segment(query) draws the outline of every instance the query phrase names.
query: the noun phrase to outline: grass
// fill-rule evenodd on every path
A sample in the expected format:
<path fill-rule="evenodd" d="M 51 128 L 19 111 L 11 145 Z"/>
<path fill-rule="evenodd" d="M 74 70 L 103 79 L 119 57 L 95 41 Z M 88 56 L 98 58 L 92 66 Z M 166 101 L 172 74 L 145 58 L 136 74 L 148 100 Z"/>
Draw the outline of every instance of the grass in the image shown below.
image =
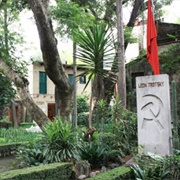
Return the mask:
<path fill-rule="evenodd" d="M 0 129 L 0 144 L 12 143 L 23 142 L 32 141 L 36 138 L 37 138 L 39 134 L 42 134 L 38 132 L 28 132 L 23 128 L 22 127 L 14 128 L 12 127 L 8 129 L 3 129 L 5 128 Z"/>

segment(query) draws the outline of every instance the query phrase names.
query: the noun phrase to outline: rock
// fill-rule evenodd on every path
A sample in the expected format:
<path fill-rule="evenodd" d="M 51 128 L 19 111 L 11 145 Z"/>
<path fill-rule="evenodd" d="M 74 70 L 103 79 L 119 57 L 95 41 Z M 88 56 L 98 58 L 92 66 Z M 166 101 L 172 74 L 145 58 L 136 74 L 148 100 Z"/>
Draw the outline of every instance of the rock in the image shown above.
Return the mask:
<path fill-rule="evenodd" d="M 102 166 L 101 171 L 101 172 L 105 172 L 106 171 L 106 167 L 104 166 Z"/>
<path fill-rule="evenodd" d="M 96 176 L 96 172 L 91 172 L 89 176 L 92 177 Z"/>
<path fill-rule="evenodd" d="M 132 166 L 134 163 L 134 159 L 132 158 L 123 165 L 129 167 Z"/>
<path fill-rule="evenodd" d="M 81 180 L 86 178 L 86 175 L 80 175 L 78 178 L 78 180 Z"/>
<path fill-rule="evenodd" d="M 100 171 L 95 171 L 96 175 L 100 173 Z"/>
<path fill-rule="evenodd" d="M 29 132 L 42 132 L 42 131 L 39 126 L 31 126 L 30 128 L 26 128 L 26 131 Z"/>
<path fill-rule="evenodd" d="M 76 163 L 75 161 L 74 169 L 76 176 L 77 177 L 78 177 L 83 174 L 84 175 L 87 177 L 88 177 L 90 173 L 90 168 L 91 170 L 90 165 L 88 162 L 89 161 L 77 161 Z"/>
<path fill-rule="evenodd" d="M 113 163 L 108 166 L 112 169 L 120 166 L 118 165 L 120 164 L 114 163 Z"/>

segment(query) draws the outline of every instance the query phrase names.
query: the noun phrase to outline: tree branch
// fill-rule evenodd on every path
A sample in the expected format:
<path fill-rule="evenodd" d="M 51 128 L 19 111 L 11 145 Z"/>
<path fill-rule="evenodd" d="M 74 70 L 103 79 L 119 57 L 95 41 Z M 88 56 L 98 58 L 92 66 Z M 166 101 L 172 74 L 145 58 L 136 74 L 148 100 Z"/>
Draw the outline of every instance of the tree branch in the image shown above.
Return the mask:
<path fill-rule="evenodd" d="M 59 97 L 61 98 L 55 101 L 60 103 L 60 105 L 56 104 L 58 108 L 62 107 L 61 112 L 60 112 L 62 117 L 65 116 L 69 116 L 71 109 L 72 85 L 69 82 L 61 61 L 60 58 L 57 47 L 57 41 L 55 37 L 50 17 L 45 8 L 41 0 L 28 0 L 28 4 L 29 4 L 33 12 L 37 27 L 39 35 L 40 41 L 40 45 L 43 58 L 44 65 L 46 73 L 51 80 L 52 80 L 56 87 L 56 91 L 59 95 L 56 94 L 54 98 Z M 48 2 L 48 0 L 45 1 Z"/>
<path fill-rule="evenodd" d="M 17 91 L 20 97 L 23 104 L 27 109 L 30 114 L 34 116 L 33 117 L 36 122 L 40 127 L 43 131 L 43 126 L 49 121 L 47 117 L 41 109 L 36 105 L 29 92 L 28 85 L 28 81 L 23 77 L 22 77 L 12 69 L 0 58 L 0 72 L 1 72 L 14 83 L 17 89 Z"/>
<path fill-rule="evenodd" d="M 134 23 L 136 19 L 139 14 L 139 11 L 142 7 L 143 2 L 144 4 L 144 0 L 135 0 L 133 8 L 129 21 L 127 25 L 129 27 L 134 27 Z"/>

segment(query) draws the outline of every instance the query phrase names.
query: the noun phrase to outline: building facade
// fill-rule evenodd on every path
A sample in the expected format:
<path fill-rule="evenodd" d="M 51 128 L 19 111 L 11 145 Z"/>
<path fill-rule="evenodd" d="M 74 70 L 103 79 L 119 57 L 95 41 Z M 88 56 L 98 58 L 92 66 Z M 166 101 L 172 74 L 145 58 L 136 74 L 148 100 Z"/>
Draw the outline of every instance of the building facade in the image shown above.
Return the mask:
<path fill-rule="evenodd" d="M 54 118 L 56 110 L 55 101 L 55 93 L 54 95 L 55 90 L 55 86 L 54 84 L 45 73 L 43 62 L 35 62 L 30 66 L 29 71 L 29 77 L 28 79 L 30 84 L 29 85 L 30 94 L 35 102 L 51 120 Z M 87 86 L 85 90 L 84 89 L 87 81 L 87 77 L 85 76 L 81 76 L 76 78 L 77 88 L 77 95 L 81 95 L 81 94 L 85 93 L 89 95 L 91 91 L 91 83 Z M 73 72 L 73 66 L 71 65 L 64 65 L 64 68 L 67 75 L 69 81 L 72 86 L 73 86 L 74 79 Z M 85 71 L 81 68 L 77 68 L 77 76 Z"/>

